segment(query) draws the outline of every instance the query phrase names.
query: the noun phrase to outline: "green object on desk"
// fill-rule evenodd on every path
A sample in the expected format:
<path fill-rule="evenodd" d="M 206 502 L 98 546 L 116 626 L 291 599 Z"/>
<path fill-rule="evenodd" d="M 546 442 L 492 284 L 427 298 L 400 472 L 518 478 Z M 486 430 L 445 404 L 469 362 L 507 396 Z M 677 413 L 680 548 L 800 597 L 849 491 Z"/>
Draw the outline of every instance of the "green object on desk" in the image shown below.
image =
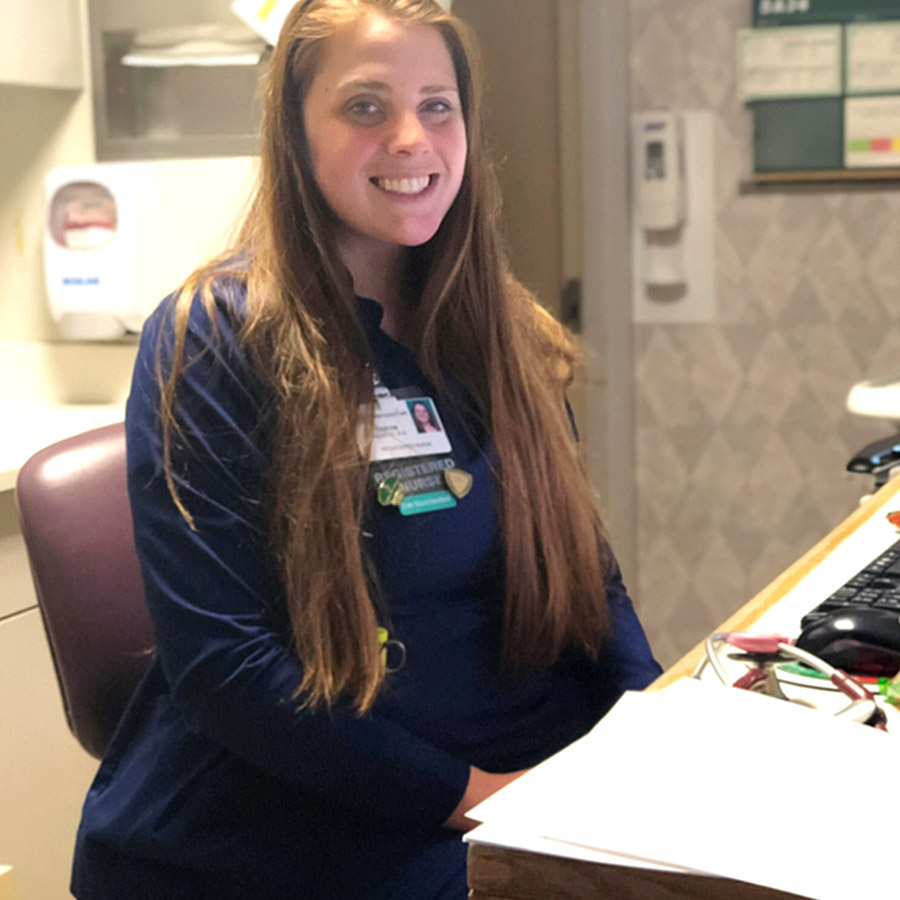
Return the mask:
<path fill-rule="evenodd" d="M 878 693 L 886 699 L 890 703 L 896 706 L 900 706 L 900 682 L 885 677 L 878 680 Z"/>
<path fill-rule="evenodd" d="M 807 677 L 830 681 L 829 677 L 824 673 L 800 663 L 782 663 L 777 667 L 786 672 Z"/>
<path fill-rule="evenodd" d="M 778 666 L 779 670 L 792 674 L 820 680 L 831 683 L 830 677 L 825 673 L 807 666 L 801 663 L 783 663 Z M 862 684 L 870 686 L 880 685 L 882 681 L 888 682 L 892 679 L 884 678 L 877 679 L 871 676 L 853 675 L 854 679 Z M 896 684 L 897 690 L 898 703 L 900 703 L 900 683 Z"/>
<path fill-rule="evenodd" d="M 900 682 L 886 677 L 880 677 L 875 683 L 879 695 L 884 697 L 886 701 L 896 706 L 900 706 Z M 784 663 L 778 667 L 786 672 L 807 677 L 829 681 L 828 675 L 798 663 Z M 856 677 L 863 683 L 874 681 L 874 679 Z"/>

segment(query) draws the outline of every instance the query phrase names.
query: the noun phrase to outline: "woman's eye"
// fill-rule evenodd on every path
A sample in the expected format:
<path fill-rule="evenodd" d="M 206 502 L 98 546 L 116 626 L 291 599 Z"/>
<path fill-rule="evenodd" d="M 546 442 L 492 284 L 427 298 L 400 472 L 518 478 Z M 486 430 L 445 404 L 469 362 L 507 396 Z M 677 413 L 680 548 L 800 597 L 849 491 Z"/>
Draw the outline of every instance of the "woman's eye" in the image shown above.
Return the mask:
<path fill-rule="evenodd" d="M 445 115 L 453 112 L 453 107 L 448 100 L 436 98 L 426 102 L 423 106 L 423 111 L 430 114 Z"/>
<path fill-rule="evenodd" d="M 353 119 L 364 122 L 377 120 L 381 113 L 380 107 L 374 101 L 361 99 L 351 102 L 345 109 L 347 114 Z"/>

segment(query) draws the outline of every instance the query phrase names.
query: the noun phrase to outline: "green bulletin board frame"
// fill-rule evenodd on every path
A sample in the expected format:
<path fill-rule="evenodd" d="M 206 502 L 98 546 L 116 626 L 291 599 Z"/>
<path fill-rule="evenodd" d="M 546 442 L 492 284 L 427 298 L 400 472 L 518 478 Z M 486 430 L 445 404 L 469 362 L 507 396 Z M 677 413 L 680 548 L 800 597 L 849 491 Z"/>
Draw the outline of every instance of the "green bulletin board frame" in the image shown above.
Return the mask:
<path fill-rule="evenodd" d="M 753 27 L 758 28 L 764 27 L 821 24 L 844 24 L 854 22 L 900 20 L 900 0 L 752 0 L 753 12 Z"/>
<path fill-rule="evenodd" d="M 758 183 L 785 181 L 900 179 L 900 169 L 850 169 L 845 167 L 844 144 L 844 117 L 846 74 L 846 41 L 841 95 L 830 97 L 782 98 L 748 101 L 753 117 L 753 135 L 754 181 Z M 764 28 L 835 24 L 845 25 L 866 22 L 900 21 L 900 0 L 751 0 L 753 28 Z"/>

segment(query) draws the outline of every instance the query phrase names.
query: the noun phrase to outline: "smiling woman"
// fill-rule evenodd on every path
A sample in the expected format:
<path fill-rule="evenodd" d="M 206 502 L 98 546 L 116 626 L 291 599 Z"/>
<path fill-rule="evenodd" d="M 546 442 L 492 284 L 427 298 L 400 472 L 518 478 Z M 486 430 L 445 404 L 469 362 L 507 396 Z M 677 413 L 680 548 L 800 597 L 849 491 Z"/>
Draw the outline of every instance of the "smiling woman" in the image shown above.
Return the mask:
<path fill-rule="evenodd" d="M 422 245 L 434 236 L 460 189 L 467 154 L 466 131 L 454 65 L 444 39 L 435 28 L 403 25 L 381 17 L 368 15 L 344 27 L 328 41 L 304 103 L 304 123 L 317 184 L 336 219 L 336 235 L 343 259 L 352 261 L 357 293 L 384 298 L 387 285 L 371 285 L 360 279 L 394 271 L 403 248 Z M 386 304 L 386 331 L 396 331 L 396 302 Z"/>
<path fill-rule="evenodd" d="M 79 900 L 340 898 L 344 900 L 460 900 L 467 896 L 463 832 L 472 806 L 591 728 L 625 689 L 644 687 L 659 671 L 625 592 L 583 471 L 565 400 L 574 355 L 569 336 L 513 277 L 500 247 L 497 189 L 483 144 L 479 60 L 467 29 L 432 0 L 306 0 L 287 16 L 267 80 L 259 186 L 232 250 L 198 271 L 160 307 L 144 328 L 127 414 L 128 476 L 136 542 L 156 637 L 156 658 L 124 715 L 85 804 L 71 887 Z"/>

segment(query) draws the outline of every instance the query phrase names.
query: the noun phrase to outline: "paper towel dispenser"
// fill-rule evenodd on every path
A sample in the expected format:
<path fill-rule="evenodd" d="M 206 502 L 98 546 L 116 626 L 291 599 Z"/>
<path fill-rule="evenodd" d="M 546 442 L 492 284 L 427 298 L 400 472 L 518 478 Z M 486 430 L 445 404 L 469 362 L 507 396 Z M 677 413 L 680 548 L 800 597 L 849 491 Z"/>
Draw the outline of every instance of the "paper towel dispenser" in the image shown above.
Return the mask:
<path fill-rule="evenodd" d="M 106 164 L 52 170 L 46 177 L 47 216 L 44 237 L 45 276 L 51 312 L 63 336 L 70 339 L 105 340 L 120 338 L 130 332 L 139 332 L 145 318 L 172 285 L 164 282 L 151 263 L 155 254 L 151 250 L 163 230 L 162 197 L 157 168 L 144 164 Z"/>

